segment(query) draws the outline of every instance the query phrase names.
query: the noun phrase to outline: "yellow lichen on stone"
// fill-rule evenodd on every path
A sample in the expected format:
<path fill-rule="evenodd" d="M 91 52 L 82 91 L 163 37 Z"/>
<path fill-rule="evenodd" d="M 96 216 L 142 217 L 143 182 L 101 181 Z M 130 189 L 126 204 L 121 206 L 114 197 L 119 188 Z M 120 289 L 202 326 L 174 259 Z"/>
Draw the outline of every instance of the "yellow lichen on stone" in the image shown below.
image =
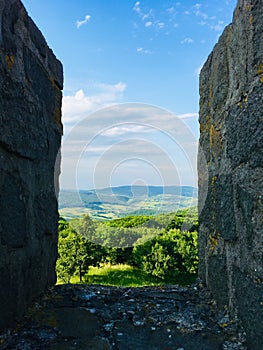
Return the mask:
<path fill-rule="evenodd" d="M 216 149 L 217 151 L 221 149 L 222 149 L 222 139 L 221 132 L 214 127 L 214 125 L 211 125 L 210 127 L 209 136 L 210 144 L 210 148 Z"/>
<path fill-rule="evenodd" d="M 211 186 L 214 187 L 214 185 L 217 179 L 217 176 L 213 176 L 211 182 Z"/>
<path fill-rule="evenodd" d="M 228 325 L 227 323 L 222 323 L 224 324 L 220 324 L 220 327 L 223 329 L 229 326 Z"/>
<path fill-rule="evenodd" d="M 11 70 L 14 64 L 15 60 L 14 56 L 12 55 L 10 55 L 6 54 L 5 57 L 6 62 L 9 70 Z"/>
<path fill-rule="evenodd" d="M 209 132 L 211 124 L 211 119 L 209 115 L 206 115 L 205 119 L 205 123 L 200 123 L 200 132 Z"/>
<path fill-rule="evenodd" d="M 211 105 L 211 103 L 213 95 L 213 89 L 212 82 L 210 82 L 209 85 L 209 94 L 208 103 L 208 107 L 212 106 Z"/>
<path fill-rule="evenodd" d="M 248 102 L 248 95 L 246 94 L 243 100 L 243 101 L 246 105 Z"/>
<path fill-rule="evenodd" d="M 247 107 L 248 102 L 248 98 L 249 98 L 248 94 L 243 94 L 243 92 L 240 100 L 237 104 L 238 107 L 240 108 Z"/>
<path fill-rule="evenodd" d="M 249 12 L 252 10 L 253 6 L 254 5 L 251 5 L 247 4 L 245 8 L 246 11 Z"/>
<path fill-rule="evenodd" d="M 212 235 L 211 233 L 208 238 L 209 238 L 209 249 L 210 253 L 214 252 L 214 251 L 216 248 L 219 242 L 219 236 L 217 232 L 216 232 Z"/>
<path fill-rule="evenodd" d="M 259 75 L 263 74 L 263 66 L 261 63 L 259 66 L 258 64 L 257 71 L 258 76 Z"/>
<path fill-rule="evenodd" d="M 259 77 L 261 83 L 263 83 L 263 64 L 259 64 L 257 67 L 257 74 Z"/>
<path fill-rule="evenodd" d="M 205 129 L 207 133 L 210 129 L 211 123 L 211 119 L 209 115 L 206 116 L 206 120 Z"/>
<path fill-rule="evenodd" d="M 250 25 L 254 24 L 253 23 L 253 17 L 254 16 L 250 15 L 249 20 Z"/>
<path fill-rule="evenodd" d="M 200 132 L 204 132 L 206 129 L 206 124 L 200 123 Z"/>

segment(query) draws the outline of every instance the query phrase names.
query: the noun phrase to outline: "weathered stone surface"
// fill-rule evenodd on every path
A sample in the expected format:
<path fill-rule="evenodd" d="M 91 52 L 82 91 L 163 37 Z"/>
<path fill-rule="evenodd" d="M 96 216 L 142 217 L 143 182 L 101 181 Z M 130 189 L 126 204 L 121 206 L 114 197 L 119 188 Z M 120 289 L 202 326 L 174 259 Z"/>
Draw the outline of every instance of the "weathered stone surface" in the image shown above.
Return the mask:
<path fill-rule="evenodd" d="M 61 114 L 61 91 L 63 83 L 62 66 L 48 47 L 43 36 L 27 14 L 20 0 L 0 0 L 0 164 L 0 301 L 0 329 L 13 324 L 15 320 L 21 316 L 31 301 L 49 286 L 55 282 L 55 262 L 57 254 L 57 204 L 54 186 L 54 170 L 56 157 L 60 146 L 62 129 L 60 120 Z"/>
<path fill-rule="evenodd" d="M 263 209 L 262 201 L 263 183 L 263 17 L 263 0 L 239 0 L 234 14 L 233 23 L 226 28 L 203 68 L 200 77 L 200 141 L 199 164 L 199 208 L 200 230 L 199 244 L 200 276 L 206 283 L 219 303 L 227 305 L 233 313 L 237 312 L 244 324 L 250 349 L 262 349 L 263 319 Z"/>
<path fill-rule="evenodd" d="M 181 349 L 190 350 L 200 349 L 205 350 L 247 350 L 246 343 L 243 330 L 238 320 L 230 320 L 227 310 L 221 310 L 216 307 L 215 301 L 210 298 L 210 293 L 201 285 L 197 283 L 186 288 L 177 286 L 131 288 L 109 287 L 105 286 L 71 285 L 56 286 L 33 307 L 23 323 L 9 334 L 0 334 L 0 348 L 4 350 L 19 349 L 23 350 L 52 349 L 133 350 L 177 350 Z"/>

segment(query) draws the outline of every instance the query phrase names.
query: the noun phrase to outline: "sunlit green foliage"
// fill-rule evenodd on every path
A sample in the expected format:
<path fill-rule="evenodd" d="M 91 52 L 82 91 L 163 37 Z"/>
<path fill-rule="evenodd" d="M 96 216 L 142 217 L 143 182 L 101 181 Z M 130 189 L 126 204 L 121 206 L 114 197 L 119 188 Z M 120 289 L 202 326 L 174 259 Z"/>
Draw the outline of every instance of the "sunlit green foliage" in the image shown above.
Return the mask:
<path fill-rule="evenodd" d="M 116 227 L 127 228 L 136 227 L 141 225 L 148 221 L 153 217 L 151 216 L 144 216 L 140 215 L 138 216 L 127 216 L 123 218 L 111 220 L 105 223 L 107 225 L 112 227 Z"/>
<path fill-rule="evenodd" d="M 88 273 L 85 277 L 85 282 L 91 284 L 99 284 L 137 287 L 142 286 L 151 286 L 163 283 L 162 280 L 158 281 L 143 271 L 135 267 L 126 264 L 108 265 L 110 264 L 99 267 L 91 267 Z"/>
<path fill-rule="evenodd" d="M 161 278 L 169 277 L 177 275 L 180 273 L 188 273 L 193 274 L 197 273 L 198 263 L 197 238 L 197 232 L 181 231 L 177 229 L 172 229 L 171 231 L 165 232 L 146 242 L 144 244 L 136 245 L 133 250 L 134 259 L 138 267 L 143 269 L 146 272 L 154 276 Z"/>
<path fill-rule="evenodd" d="M 84 275 L 88 270 L 90 266 L 96 266 L 101 261 L 102 257 L 105 253 L 101 247 L 87 240 L 87 238 L 76 232 L 72 228 L 65 220 L 61 219 L 59 221 L 58 257 L 56 269 L 58 278 L 66 283 L 69 283 L 72 276 L 77 275 L 81 282 Z"/>
<path fill-rule="evenodd" d="M 198 218 L 197 207 L 194 207 L 186 209 L 178 210 L 166 228 L 166 231 L 169 231 L 171 229 L 179 229 L 183 231 L 197 231 L 198 229 Z"/>
<path fill-rule="evenodd" d="M 87 214 L 80 219 L 75 219 L 68 222 L 64 220 L 59 220 L 59 258 L 57 264 L 58 279 L 69 282 L 73 276 L 78 276 L 80 281 L 85 281 L 90 266 L 125 264 L 132 266 L 143 273 L 156 280 L 156 283 L 178 279 L 182 276 L 195 276 L 198 268 L 197 233 L 198 224 L 196 208 L 191 208 L 168 214 L 163 214 L 155 216 L 132 216 L 103 223 L 94 221 Z"/>

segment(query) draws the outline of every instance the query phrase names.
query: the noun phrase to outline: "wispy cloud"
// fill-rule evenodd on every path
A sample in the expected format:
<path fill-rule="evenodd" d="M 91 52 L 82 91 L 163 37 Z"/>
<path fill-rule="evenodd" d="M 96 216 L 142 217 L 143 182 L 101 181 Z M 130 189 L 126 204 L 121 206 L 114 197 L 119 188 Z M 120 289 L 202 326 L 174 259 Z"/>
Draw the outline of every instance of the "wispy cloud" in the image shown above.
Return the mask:
<path fill-rule="evenodd" d="M 224 21 L 219 20 L 216 24 L 210 26 L 211 29 L 216 31 L 219 32 L 220 32 L 224 29 L 225 25 Z"/>
<path fill-rule="evenodd" d="M 143 24 L 145 28 L 153 28 L 160 29 L 164 27 L 164 23 L 159 20 L 157 20 L 153 9 L 143 9 L 139 6 L 141 5 L 139 1 L 137 1 L 134 6 L 133 9 L 134 12 L 136 12 L 139 18 Z"/>
<path fill-rule="evenodd" d="M 126 179 L 130 172 L 125 166 L 133 160 L 138 163 L 141 177 L 146 175 L 143 165 L 151 164 L 161 176 L 165 183 L 183 182 L 194 183 L 196 178 L 196 159 L 197 145 L 196 138 L 188 126 L 197 118 L 197 113 L 188 113 L 176 116 L 167 111 L 154 106 L 133 103 L 135 104 L 122 104 L 110 106 L 89 114 L 77 124 L 71 130 L 64 139 L 62 148 L 63 154 L 62 173 L 61 182 L 63 187 L 74 188 L 76 184 L 76 176 L 82 185 L 89 183 L 94 187 L 107 187 L 104 183 L 118 169 L 124 169 L 120 177 Z M 73 98 L 79 102 L 87 98 L 81 89 Z M 153 180 L 152 173 L 149 177 L 149 181 Z M 179 177 L 176 181 L 174 177 L 175 173 Z M 92 185 L 95 180 L 96 186 Z"/>
<path fill-rule="evenodd" d="M 153 131 L 152 129 L 148 127 L 143 125 L 138 125 L 134 124 L 130 123 L 132 124 L 126 124 L 124 127 L 123 125 L 119 126 L 115 126 L 111 128 L 108 129 L 101 134 L 103 136 L 108 136 L 113 137 L 130 134 L 141 134 L 148 133 Z"/>
<path fill-rule="evenodd" d="M 194 7 L 195 15 L 199 17 L 200 17 L 205 20 L 209 17 L 208 14 L 202 11 L 201 12 L 202 4 L 198 3 L 197 4 L 196 3 Z"/>
<path fill-rule="evenodd" d="M 158 22 L 156 23 L 158 28 L 161 29 L 163 29 L 165 27 L 165 23 L 163 22 Z"/>
<path fill-rule="evenodd" d="M 173 7 L 168 8 L 166 9 L 167 13 L 172 14 L 175 12 L 175 8 Z"/>
<path fill-rule="evenodd" d="M 133 8 L 133 12 L 134 11 L 139 14 L 141 14 L 140 2 L 138 1 L 137 1 L 134 6 Z"/>
<path fill-rule="evenodd" d="M 196 118 L 198 117 L 198 113 L 184 113 L 186 114 L 177 115 L 178 118 L 183 119 L 192 118 Z"/>
<path fill-rule="evenodd" d="M 90 15 L 86 15 L 84 19 L 85 20 L 78 20 L 76 23 L 77 28 L 81 28 L 80 27 L 86 24 L 90 21 L 91 17 Z"/>
<path fill-rule="evenodd" d="M 143 14 L 142 15 L 142 20 L 144 21 L 151 17 L 153 17 L 153 11 L 151 8 L 147 13 Z"/>
<path fill-rule="evenodd" d="M 202 5 L 200 3 L 196 3 L 194 6 L 194 7 L 196 10 L 200 10 L 200 9 Z"/>
<path fill-rule="evenodd" d="M 191 37 L 187 37 L 183 39 L 183 41 L 182 39 L 180 43 L 183 44 L 190 44 L 194 43 L 194 41 Z"/>
<path fill-rule="evenodd" d="M 141 47 L 140 47 L 136 49 L 137 52 L 143 54 L 152 54 L 153 52 L 149 50 L 145 49 Z"/>
<path fill-rule="evenodd" d="M 216 5 L 216 13 L 214 5 L 207 2 L 198 2 L 190 4 L 186 2 L 174 2 L 173 4 L 157 12 L 154 6 L 151 8 L 143 2 L 138 1 L 134 3 L 133 10 L 140 21 L 136 21 L 136 30 L 140 30 L 142 26 L 149 29 L 149 32 L 155 30 L 155 35 L 171 35 L 179 25 L 183 27 L 184 23 L 180 23 L 182 16 L 186 16 L 185 21 L 191 20 L 196 25 L 204 27 L 211 31 L 222 32 L 226 23 L 223 19 L 223 13 L 220 7 Z M 192 38 L 186 38 L 180 43 L 185 44 L 189 44 L 193 43 Z M 227 5 L 228 7 L 229 1 L 225 1 Z"/>

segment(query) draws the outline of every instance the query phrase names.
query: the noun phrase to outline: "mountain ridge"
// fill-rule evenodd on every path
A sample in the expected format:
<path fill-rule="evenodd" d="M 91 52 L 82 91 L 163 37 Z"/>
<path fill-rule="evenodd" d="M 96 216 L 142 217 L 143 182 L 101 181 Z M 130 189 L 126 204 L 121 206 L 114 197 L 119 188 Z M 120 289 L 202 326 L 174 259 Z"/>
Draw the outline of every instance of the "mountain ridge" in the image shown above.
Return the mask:
<path fill-rule="evenodd" d="M 178 209 L 192 206 L 197 204 L 197 188 L 190 186 L 163 186 L 124 185 L 120 186 L 108 187 L 102 189 L 82 190 L 60 190 L 59 203 L 60 214 L 66 218 L 71 218 L 78 217 L 88 213 L 92 218 L 103 220 L 107 220 L 124 216 L 129 214 L 136 215 L 153 215 L 156 213 L 165 213 L 175 211 Z"/>

